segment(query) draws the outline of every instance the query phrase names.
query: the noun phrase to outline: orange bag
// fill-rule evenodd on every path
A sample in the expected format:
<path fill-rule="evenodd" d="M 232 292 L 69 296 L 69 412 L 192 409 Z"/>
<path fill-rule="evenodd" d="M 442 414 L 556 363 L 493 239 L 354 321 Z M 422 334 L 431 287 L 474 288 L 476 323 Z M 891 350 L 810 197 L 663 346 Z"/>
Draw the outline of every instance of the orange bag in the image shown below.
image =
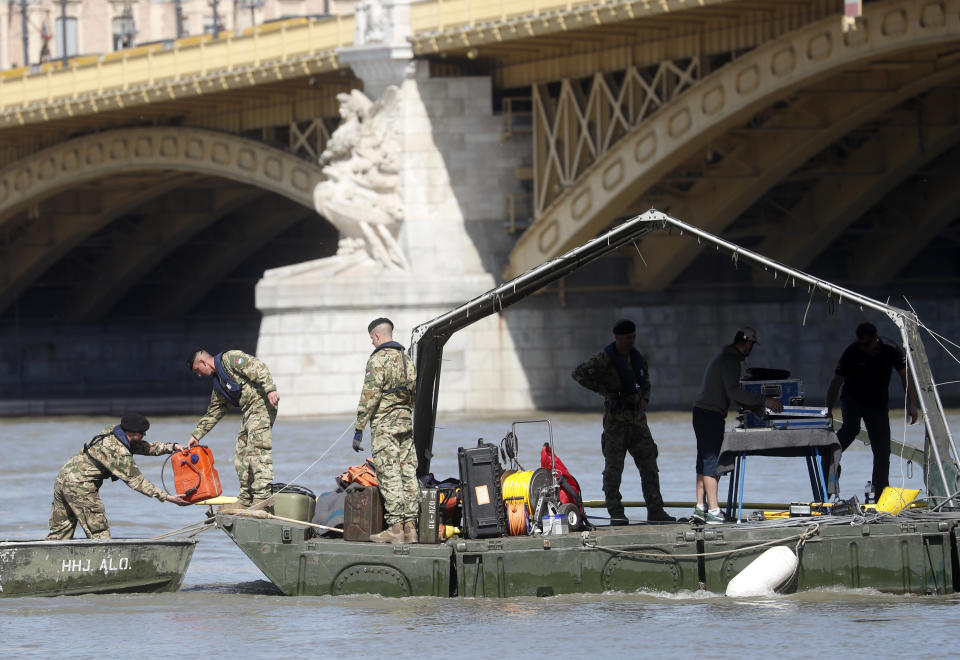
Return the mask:
<path fill-rule="evenodd" d="M 337 483 L 342 489 L 346 489 L 351 483 L 357 483 L 363 486 L 378 486 L 378 481 L 375 468 L 371 459 L 367 459 L 362 465 L 349 467 L 347 470 L 336 478 Z"/>
<path fill-rule="evenodd" d="M 176 453 L 171 456 L 176 492 L 183 495 L 186 500 L 192 503 L 201 501 L 216 497 L 223 493 L 217 472 L 215 468 L 212 453 L 207 446 L 199 445 Z"/>

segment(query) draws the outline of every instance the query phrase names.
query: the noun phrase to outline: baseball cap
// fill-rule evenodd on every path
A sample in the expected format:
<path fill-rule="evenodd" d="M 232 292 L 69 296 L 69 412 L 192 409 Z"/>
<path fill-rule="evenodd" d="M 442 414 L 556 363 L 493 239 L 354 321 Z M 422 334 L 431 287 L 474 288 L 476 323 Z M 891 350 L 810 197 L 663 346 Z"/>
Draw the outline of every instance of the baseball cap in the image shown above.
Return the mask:
<path fill-rule="evenodd" d="M 749 326 L 745 326 L 737 331 L 736 340 L 738 342 L 750 341 L 754 343 L 758 343 L 756 330 Z"/>

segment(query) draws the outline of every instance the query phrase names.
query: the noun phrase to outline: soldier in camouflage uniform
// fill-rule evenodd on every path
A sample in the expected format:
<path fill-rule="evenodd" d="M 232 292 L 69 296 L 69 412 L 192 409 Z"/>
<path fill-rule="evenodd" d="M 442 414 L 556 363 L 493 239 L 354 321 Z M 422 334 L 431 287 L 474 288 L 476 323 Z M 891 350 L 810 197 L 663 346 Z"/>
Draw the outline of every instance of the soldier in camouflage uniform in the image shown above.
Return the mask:
<path fill-rule="evenodd" d="M 392 340 L 393 324 L 388 318 L 378 318 L 369 324 L 368 331 L 375 349 L 367 362 L 364 382 L 357 413 L 353 446 L 355 451 L 361 451 L 362 431 L 369 420 L 371 425 L 373 459 L 384 504 L 385 531 L 370 537 L 373 542 L 414 543 L 418 542 L 417 521 L 419 516 L 420 494 L 416 473 L 418 462 L 413 440 L 412 413 L 416 390 L 416 370 L 412 359 L 406 355 L 404 347 Z"/>
<path fill-rule="evenodd" d="M 190 503 L 176 495 L 169 494 L 145 479 L 133 459 L 132 454 L 154 456 L 170 454 L 183 448 L 180 444 L 146 442 L 143 438 L 149 426 L 148 420 L 140 414 L 132 413 L 123 416 L 119 425 L 108 425 L 61 468 L 56 479 L 47 540 L 67 540 L 73 538 L 78 521 L 89 539 L 111 539 L 104 506 L 98 492 L 105 478 L 121 479 L 130 487 L 144 495 L 183 506 Z"/>
<path fill-rule="evenodd" d="M 262 361 L 239 350 L 231 350 L 213 356 L 203 348 L 193 352 L 187 362 L 188 368 L 200 377 L 209 377 L 214 385 L 208 409 L 199 421 L 189 440 L 189 446 L 195 446 L 223 417 L 231 406 L 240 407 L 242 414 L 242 425 L 237 438 L 234 461 L 240 485 L 239 495 L 235 504 L 225 506 L 220 510 L 234 510 L 251 507 L 265 508 L 271 495 L 270 485 L 274 477 L 272 453 L 272 427 L 276 418 L 279 395 L 268 368 Z"/>
<path fill-rule="evenodd" d="M 629 523 L 625 515 L 620 490 L 625 454 L 629 452 L 638 468 L 649 521 L 656 522 L 668 522 L 676 520 L 665 512 L 660 488 L 657 462 L 658 450 L 648 427 L 645 412 L 649 403 L 651 387 L 646 359 L 634 347 L 637 326 L 631 321 L 624 319 L 616 323 L 613 329 L 615 341 L 576 368 L 572 376 L 580 385 L 603 396 L 605 404 L 601 444 L 605 465 L 602 477 L 605 502 L 613 525 L 624 525 Z"/>

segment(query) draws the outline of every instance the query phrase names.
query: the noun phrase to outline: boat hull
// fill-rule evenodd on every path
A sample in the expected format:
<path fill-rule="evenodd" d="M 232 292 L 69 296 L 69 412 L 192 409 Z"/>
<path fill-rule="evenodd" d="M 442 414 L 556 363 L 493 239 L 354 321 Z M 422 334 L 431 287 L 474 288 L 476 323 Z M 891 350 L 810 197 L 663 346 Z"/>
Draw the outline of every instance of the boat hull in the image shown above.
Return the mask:
<path fill-rule="evenodd" d="M 798 554 L 801 563 L 792 590 L 806 590 L 831 587 L 854 588 L 872 588 L 886 593 L 939 594 L 955 593 L 960 576 L 955 573 L 958 554 L 958 529 L 956 520 L 919 522 L 901 521 L 891 517 L 890 522 L 878 522 L 860 525 L 824 525 L 803 544 Z M 767 548 L 756 545 L 775 539 L 795 535 L 796 528 L 765 529 L 725 524 L 716 530 L 705 530 L 704 552 L 709 553 L 744 548 L 752 549 L 707 557 L 705 561 L 706 588 L 711 591 L 724 592 L 729 581 Z"/>
<path fill-rule="evenodd" d="M 309 538 L 309 527 L 280 521 L 217 513 L 217 523 L 270 580 L 286 595 L 341 595 L 361 593 L 374 593 L 389 596 L 451 596 L 451 548 L 448 544 L 398 545 L 344 541 L 340 539 Z"/>
<path fill-rule="evenodd" d="M 29 541 L 0 541 L 0 597 L 49 596 L 135 592 L 170 592 L 179 590 L 196 545 L 196 539 L 149 541 L 134 539 L 113 539 L 107 540 Z"/>
<path fill-rule="evenodd" d="M 514 597 L 643 590 L 672 593 L 702 589 L 722 594 L 731 579 L 772 544 L 795 548 L 804 535 L 799 552 L 800 568 L 786 591 L 826 588 L 871 588 L 887 593 L 944 594 L 957 591 L 958 520 L 923 522 L 880 522 L 857 525 L 847 524 L 767 527 L 760 525 L 691 526 L 687 524 L 637 525 L 599 528 L 591 532 L 544 536 L 506 537 L 476 540 L 454 539 L 438 545 L 385 545 L 309 537 L 308 527 L 273 520 L 218 514 L 217 523 L 278 588 L 288 595 L 338 595 L 352 593 L 374 593 L 386 596 Z"/>

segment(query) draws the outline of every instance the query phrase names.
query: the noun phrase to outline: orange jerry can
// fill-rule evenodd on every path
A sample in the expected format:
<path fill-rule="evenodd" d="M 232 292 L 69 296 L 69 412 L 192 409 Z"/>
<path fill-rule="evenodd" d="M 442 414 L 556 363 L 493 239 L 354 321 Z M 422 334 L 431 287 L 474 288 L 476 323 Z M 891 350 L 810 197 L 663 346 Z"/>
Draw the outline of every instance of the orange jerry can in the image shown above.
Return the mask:
<path fill-rule="evenodd" d="M 214 459 L 208 446 L 199 445 L 174 453 L 171 458 L 176 492 L 183 495 L 188 502 L 197 502 L 220 496 L 222 490 L 217 472 L 214 466 Z"/>

